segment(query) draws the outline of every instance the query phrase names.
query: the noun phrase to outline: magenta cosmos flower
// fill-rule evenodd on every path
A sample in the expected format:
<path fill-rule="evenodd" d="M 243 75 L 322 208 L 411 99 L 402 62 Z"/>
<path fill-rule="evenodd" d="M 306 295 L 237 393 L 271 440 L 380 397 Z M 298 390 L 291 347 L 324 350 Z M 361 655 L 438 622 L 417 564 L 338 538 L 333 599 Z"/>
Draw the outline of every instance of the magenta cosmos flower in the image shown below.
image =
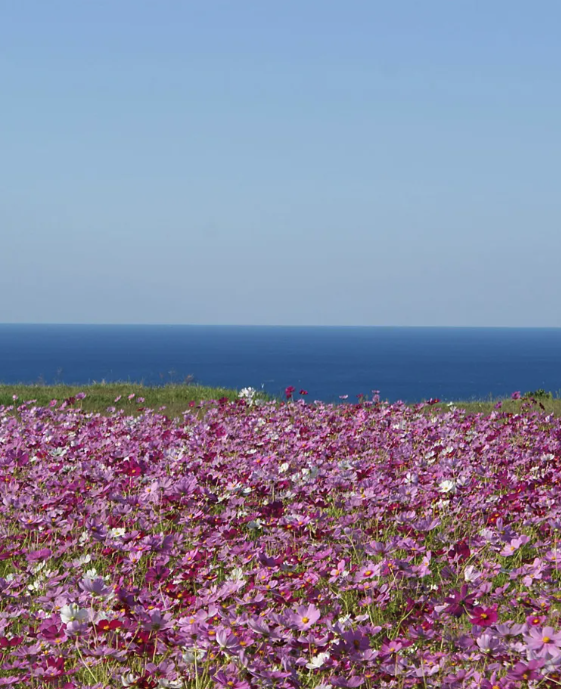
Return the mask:
<path fill-rule="evenodd" d="M 483 627 L 490 627 L 497 621 L 498 617 L 496 608 L 487 608 L 476 606 L 471 610 L 471 614 L 470 623 Z"/>

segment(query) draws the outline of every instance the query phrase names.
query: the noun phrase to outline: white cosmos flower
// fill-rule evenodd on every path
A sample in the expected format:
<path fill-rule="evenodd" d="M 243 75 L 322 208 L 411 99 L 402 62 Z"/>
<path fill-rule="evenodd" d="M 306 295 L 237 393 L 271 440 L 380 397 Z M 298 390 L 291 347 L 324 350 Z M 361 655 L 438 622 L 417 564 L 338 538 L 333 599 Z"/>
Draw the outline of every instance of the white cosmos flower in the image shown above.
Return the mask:
<path fill-rule="evenodd" d="M 79 567 L 85 564 L 88 564 L 91 560 L 91 556 L 90 554 L 86 554 L 82 556 L 81 556 L 74 561 L 73 560 L 73 565 L 77 567 Z"/>
<path fill-rule="evenodd" d="M 468 565 L 465 569 L 464 574 L 464 578 L 466 582 L 473 582 L 481 577 L 481 573 L 475 570 L 474 565 Z"/>
<path fill-rule="evenodd" d="M 131 672 L 129 672 L 122 676 L 121 680 L 123 687 L 130 687 L 136 684 L 137 680 L 139 679 L 137 675 L 136 675 Z"/>
<path fill-rule="evenodd" d="M 190 664 L 194 663 L 195 660 L 200 660 L 204 658 L 206 654 L 206 650 L 202 648 L 194 647 L 187 649 L 183 652 L 182 657 L 185 663 Z"/>
<path fill-rule="evenodd" d="M 163 678 L 158 678 L 158 687 L 161 687 L 163 689 L 181 689 L 184 685 L 182 679 L 174 679 L 174 680 Z"/>
<path fill-rule="evenodd" d="M 241 390 L 238 394 L 239 398 L 244 400 L 251 406 L 256 403 L 255 396 L 257 391 L 251 387 L 246 387 Z"/>
<path fill-rule="evenodd" d="M 329 653 L 323 652 L 312 658 L 310 662 L 305 665 L 309 669 L 317 669 L 322 667 L 329 658 Z"/>
<path fill-rule="evenodd" d="M 41 561 L 43 562 L 40 562 L 31 569 L 32 573 L 35 574 L 39 573 L 45 566 L 46 565 L 46 561 Z"/>
<path fill-rule="evenodd" d="M 452 493 L 456 492 L 456 484 L 454 481 L 450 480 L 445 480 L 440 483 L 439 487 L 439 491 L 443 493 L 447 493 L 451 492 Z"/>
<path fill-rule="evenodd" d="M 63 606 L 60 611 L 60 616 L 63 623 L 67 624 L 73 621 L 83 622 L 87 622 L 89 617 L 88 611 L 79 607 L 77 604 L 71 603 L 71 604 Z"/>

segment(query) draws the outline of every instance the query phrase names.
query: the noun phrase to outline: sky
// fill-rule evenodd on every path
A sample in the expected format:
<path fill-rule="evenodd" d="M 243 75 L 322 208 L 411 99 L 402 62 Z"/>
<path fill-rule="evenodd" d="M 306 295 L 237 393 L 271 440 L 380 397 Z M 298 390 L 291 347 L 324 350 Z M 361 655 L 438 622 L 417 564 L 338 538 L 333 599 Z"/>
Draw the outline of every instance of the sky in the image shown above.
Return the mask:
<path fill-rule="evenodd" d="M 559 190 L 561 151 L 561 3 L 557 0 L 391 0 L 21 0 L 0 2 L 0 323 L 110 323 L 561 327 L 561 197 Z"/>

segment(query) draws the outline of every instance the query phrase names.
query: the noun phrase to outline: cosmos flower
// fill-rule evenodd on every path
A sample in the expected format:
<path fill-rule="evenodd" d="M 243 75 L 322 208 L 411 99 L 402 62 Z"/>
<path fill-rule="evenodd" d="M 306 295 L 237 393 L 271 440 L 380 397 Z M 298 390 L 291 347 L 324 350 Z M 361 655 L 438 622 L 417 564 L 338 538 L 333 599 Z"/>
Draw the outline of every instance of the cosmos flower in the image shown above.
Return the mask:
<path fill-rule="evenodd" d="M 531 650 L 535 652 L 538 657 L 542 657 L 549 653 L 553 657 L 561 654 L 561 632 L 556 632 L 550 625 L 542 628 L 531 628 L 524 637 L 527 647 Z"/>
<path fill-rule="evenodd" d="M 305 606 L 299 606 L 295 613 L 289 613 L 287 619 L 292 626 L 301 631 L 306 631 L 315 624 L 320 619 L 321 615 L 320 611 L 312 604 Z"/>
<path fill-rule="evenodd" d="M 75 621 L 80 622 L 87 622 L 89 619 L 89 615 L 88 610 L 81 608 L 77 605 L 73 603 L 63 606 L 60 611 L 60 617 L 62 622 L 67 625 L 71 622 Z"/>
<path fill-rule="evenodd" d="M 452 480 L 443 480 L 439 485 L 439 491 L 442 493 L 455 493 L 456 491 L 456 484 L 457 483 Z"/>
<path fill-rule="evenodd" d="M 473 624 L 482 627 L 489 627 L 495 624 L 498 618 L 498 616 L 496 608 L 487 608 L 476 606 L 471 609 L 470 614 L 471 614 L 470 621 Z"/>
<path fill-rule="evenodd" d="M 0 581 L 0 684 L 42 685 L 71 685 L 101 671 L 107 684 L 173 689 L 189 683 L 235 686 L 382 686 L 420 680 L 432 685 L 511 689 L 519 684 L 561 681 L 561 642 L 553 621 L 559 604 L 557 547 L 561 490 L 556 471 L 561 420 L 536 413 L 465 414 L 462 409 L 383 404 L 268 403 L 262 406 L 201 401 L 174 421 L 155 411 L 101 414 L 83 411 L 67 402 L 65 407 L 21 405 L 16 416 L 0 406 L 0 561 L 4 571 Z"/>

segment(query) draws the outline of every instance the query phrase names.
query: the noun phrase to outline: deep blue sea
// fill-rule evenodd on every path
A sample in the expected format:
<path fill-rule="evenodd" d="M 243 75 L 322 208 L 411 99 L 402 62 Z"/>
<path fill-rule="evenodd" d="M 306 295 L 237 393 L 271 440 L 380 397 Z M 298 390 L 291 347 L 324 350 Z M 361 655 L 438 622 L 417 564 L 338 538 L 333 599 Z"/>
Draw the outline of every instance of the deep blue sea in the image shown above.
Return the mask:
<path fill-rule="evenodd" d="M 53 383 L 86 384 L 96 381 L 128 381 L 156 385 L 183 381 L 187 376 L 204 385 L 239 388 L 250 386 L 275 394 L 282 393 L 287 386 L 307 389 L 309 401 L 338 402 L 344 394 L 353 402 L 359 393 L 372 397 L 372 390 L 379 390 L 383 400 L 412 402 L 437 397 L 443 400 L 467 400 L 509 395 L 514 391 L 531 391 L 541 388 L 558 394 L 561 389 L 561 329 L 350 327 L 168 326 L 32 325 L 0 325 L 0 383 Z"/>

